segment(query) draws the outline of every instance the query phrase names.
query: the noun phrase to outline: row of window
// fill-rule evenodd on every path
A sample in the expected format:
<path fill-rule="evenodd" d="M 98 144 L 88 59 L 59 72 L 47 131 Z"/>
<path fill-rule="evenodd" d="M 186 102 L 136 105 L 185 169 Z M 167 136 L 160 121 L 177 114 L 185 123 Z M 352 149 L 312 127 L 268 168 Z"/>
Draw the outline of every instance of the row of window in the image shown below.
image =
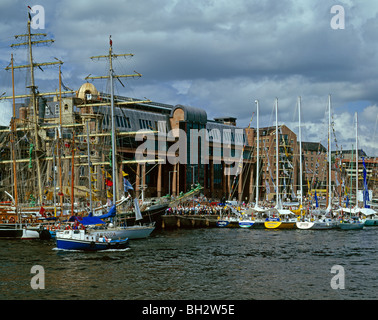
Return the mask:
<path fill-rule="evenodd" d="M 59 104 L 55 104 L 55 106 L 50 105 L 46 105 L 45 110 L 45 114 L 46 116 L 51 115 L 59 115 Z M 66 104 L 62 107 L 65 108 L 62 110 L 68 110 L 68 105 Z"/>
<path fill-rule="evenodd" d="M 143 119 L 139 119 L 139 129 L 144 129 L 155 130 L 166 133 L 166 123 L 163 121 L 155 121 Z M 115 118 L 116 122 L 116 126 L 119 128 L 124 128 L 131 129 L 131 125 L 130 118 L 128 117 L 124 117 L 116 115 Z M 103 121 L 103 125 L 106 126 L 111 126 L 111 116 L 109 115 L 104 115 Z"/>
<path fill-rule="evenodd" d="M 223 142 L 226 143 L 234 143 L 238 145 L 243 145 L 245 140 L 244 138 L 244 134 L 241 132 L 235 132 L 228 130 L 224 130 L 223 133 Z M 221 134 L 220 130 L 216 129 L 210 129 L 212 130 L 208 130 L 208 133 L 209 141 L 217 142 L 221 142 Z"/>
<path fill-rule="evenodd" d="M 116 117 L 115 115 L 116 125 L 119 128 L 131 128 L 131 126 L 130 119 L 127 117 L 122 117 L 117 115 Z M 103 122 L 103 126 L 111 126 L 111 116 L 109 115 L 104 115 Z"/>

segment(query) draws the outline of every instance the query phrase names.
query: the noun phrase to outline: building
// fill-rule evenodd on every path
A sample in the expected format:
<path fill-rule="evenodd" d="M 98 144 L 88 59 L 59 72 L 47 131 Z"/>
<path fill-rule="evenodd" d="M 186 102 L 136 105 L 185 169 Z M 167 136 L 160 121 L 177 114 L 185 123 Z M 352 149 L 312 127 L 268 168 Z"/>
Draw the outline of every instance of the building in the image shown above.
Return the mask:
<path fill-rule="evenodd" d="M 38 99 L 38 132 L 37 139 L 41 145 L 36 152 L 31 121 L 33 114 L 26 100 L 24 105 L 18 105 L 17 133 L 22 142 L 18 144 L 19 148 L 18 163 L 30 163 L 31 167 L 23 172 L 17 172 L 19 180 L 23 175 L 29 183 L 27 192 L 21 192 L 21 203 L 35 197 L 37 189 L 34 159 L 33 155 L 38 152 L 42 172 L 43 198 L 45 203 L 53 203 L 54 184 L 60 194 L 68 201 L 73 191 L 78 204 L 87 202 L 90 185 L 95 200 L 102 201 L 109 197 L 110 185 L 115 181 L 118 186 L 118 199 L 123 193 L 123 180 L 125 176 L 132 183 L 136 196 L 159 197 L 169 194 L 176 196 L 189 191 L 198 184 L 204 187 L 203 194 L 210 199 L 234 199 L 242 201 L 249 201 L 252 193 L 254 160 L 250 158 L 252 147 L 248 142 L 244 128 L 237 127 L 236 118 L 230 117 L 208 119 L 205 110 L 189 106 L 166 104 L 119 96 L 115 96 L 115 106 L 117 177 L 111 177 L 111 126 L 110 95 L 99 92 L 92 83 L 84 83 L 73 97 L 58 98 Z M 0 174 L 9 176 L 10 152 L 7 152 L 6 159 L 0 160 Z"/>
<path fill-rule="evenodd" d="M 295 198 L 298 190 L 298 164 L 297 139 L 296 134 L 284 125 L 279 126 L 279 153 L 278 165 L 279 171 L 278 175 L 279 179 L 278 186 L 280 195 L 282 199 Z M 273 200 L 276 196 L 275 188 L 276 182 L 276 130 L 275 126 L 259 128 L 259 155 L 260 159 L 259 186 L 259 199 Z M 257 142 L 255 129 L 251 128 L 247 131 L 248 141 L 253 142 L 254 150 L 253 157 L 257 158 Z"/>
<path fill-rule="evenodd" d="M 202 192 L 207 198 L 217 201 L 228 199 L 242 201 L 256 201 L 256 169 L 257 153 L 256 128 L 239 128 L 235 117 L 219 117 L 209 120 L 205 110 L 197 107 L 167 104 L 114 95 L 115 108 L 117 176 L 112 178 L 111 147 L 111 115 L 109 94 L 99 92 L 92 83 L 84 83 L 73 97 L 38 99 L 38 132 L 39 150 L 35 150 L 35 137 L 29 134 L 34 132 L 30 120 L 33 116 L 27 102 L 17 105 L 17 132 L 18 148 L 17 161 L 19 168 L 16 175 L 25 182 L 26 189 L 20 191 L 22 202 L 36 197 L 35 154 L 41 162 L 44 199 L 48 204 L 54 201 L 54 184 L 58 195 L 68 199 L 73 191 L 78 203 L 88 202 L 88 194 L 91 189 L 95 199 L 102 202 L 109 197 L 110 186 L 114 181 L 117 185 L 117 199 L 124 195 L 123 184 L 125 176 L 134 187 L 135 196 L 160 197 L 170 194 L 176 196 L 189 191 L 197 184 L 203 186 Z M 279 129 L 278 190 L 282 199 L 295 199 L 299 192 L 299 147 L 296 134 L 285 125 L 280 125 Z M 276 127 L 259 128 L 259 200 L 274 200 L 276 195 Z M 320 143 L 302 142 L 303 178 L 303 191 L 306 195 L 310 189 L 325 190 L 327 178 L 327 163 L 326 150 Z M 9 129 L 4 128 L 0 137 L 4 149 L 0 163 L 0 173 L 4 187 L 11 184 L 10 172 L 11 152 L 7 146 L 6 133 Z"/>
<path fill-rule="evenodd" d="M 303 190 L 304 194 L 308 194 L 312 192 L 313 189 L 317 190 L 317 194 L 325 194 L 327 187 L 327 179 L 328 165 L 327 150 L 321 143 L 309 142 L 302 142 L 302 160 L 303 170 L 302 168 L 303 176 Z"/>

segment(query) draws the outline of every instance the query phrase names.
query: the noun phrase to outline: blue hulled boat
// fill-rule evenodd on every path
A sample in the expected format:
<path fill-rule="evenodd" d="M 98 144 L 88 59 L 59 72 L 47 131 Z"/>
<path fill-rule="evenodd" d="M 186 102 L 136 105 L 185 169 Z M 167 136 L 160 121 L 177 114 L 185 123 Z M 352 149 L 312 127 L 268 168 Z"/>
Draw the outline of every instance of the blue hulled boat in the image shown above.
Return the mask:
<path fill-rule="evenodd" d="M 124 249 L 129 247 L 129 242 L 127 238 L 123 239 L 109 239 L 105 237 L 97 237 L 96 235 L 92 235 L 84 230 L 65 230 L 57 232 L 56 239 L 57 248 L 65 250 L 76 250 L 93 251 L 113 249 Z"/>
<path fill-rule="evenodd" d="M 88 225 L 92 225 L 105 224 L 101 219 L 92 216 L 83 218 L 80 224 L 76 222 L 73 226 L 69 226 L 64 230 L 56 230 L 56 241 L 57 249 L 70 250 L 76 250 L 93 251 L 113 249 L 123 249 L 128 248 L 129 244 L 128 238 L 124 238 L 114 239 L 107 238 L 105 234 L 102 235 L 89 229 L 84 228 Z"/>

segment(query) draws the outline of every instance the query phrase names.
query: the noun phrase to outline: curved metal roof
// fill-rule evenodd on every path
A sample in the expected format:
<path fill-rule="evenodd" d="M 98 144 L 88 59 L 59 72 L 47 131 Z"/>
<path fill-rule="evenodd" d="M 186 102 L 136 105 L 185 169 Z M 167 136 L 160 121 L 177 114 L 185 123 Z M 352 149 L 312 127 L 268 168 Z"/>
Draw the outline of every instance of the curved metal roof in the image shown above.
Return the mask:
<path fill-rule="evenodd" d="M 184 112 L 185 117 L 185 121 L 198 123 L 205 124 L 207 123 L 207 114 L 205 110 L 189 106 L 177 105 L 172 109 L 170 117 L 171 116 L 172 117 L 175 110 L 178 109 L 182 109 Z"/>

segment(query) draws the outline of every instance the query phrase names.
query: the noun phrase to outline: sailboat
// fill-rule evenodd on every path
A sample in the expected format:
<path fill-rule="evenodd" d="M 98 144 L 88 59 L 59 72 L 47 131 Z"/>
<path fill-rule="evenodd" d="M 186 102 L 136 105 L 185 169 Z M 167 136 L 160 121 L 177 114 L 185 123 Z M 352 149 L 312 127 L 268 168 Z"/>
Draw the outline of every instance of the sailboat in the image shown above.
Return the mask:
<path fill-rule="evenodd" d="M 337 227 L 337 223 L 334 219 L 329 218 L 324 215 L 315 219 L 314 221 L 302 221 L 296 223 L 298 229 L 304 229 L 319 230 L 332 229 Z M 328 205 L 326 211 L 326 215 L 328 214 L 330 215 L 332 211 L 331 200 L 332 202 L 331 191 L 331 97 L 329 94 L 328 99 L 328 121 L 329 119 L 328 128 L 328 163 L 329 167 L 328 170 L 329 174 L 328 179 Z M 302 172 L 301 175 L 302 178 Z M 300 136 L 301 138 L 301 133 Z M 300 153 L 301 155 L 301 150 Z"/>
<path fill-rule="evenodd" d="M 328 126 L 328 167 L 328 204 L 325 215 L 317 218 L 314 222 L 314 225 L 310 229 L 317 230 L 322 230 L 333 229 L 337 227 L 338 222 L 332 218 L 332 203 L 331 180 L 331 147 L 332 149 L 331 140 L 331 94 L 328 97 L 328 121 L 329 119 Z M 331 217 L 327 217 L 328 214 Z"/>
<path fill-rule="evenodd" d="M 364 222 L 360 221 L 361 220 L 357 217 L 353 217 L 352 214 L 352 210 L 350 210 L 350 215 L 349 219 L 344 219 L 345 217 L 341 220 L 338 226 L 341 230 L 359 230 L 363 229 L 364 225 Z M 356 138 L 356 191 L 356 207 L 354 208 L 354 212 L 358 212 L 358 162 L 359 158 L 358 153 L 358 115 L 356 111 L 355 116 Z"/>
<path fill-rule="evenodd" d="M 105 228 L 94 231 L 97 233 L 101 233 L 114 238 L 118 238 L 139 239 L 149 237 L 155 228 L 154 224 L 145 225 L 121 226 L 117 221 L 116 210 L 117 179 L 112 179 L 114 180 L 112 185 L 113 189 L 113 204 L 106 217 L 110 217 L 114 218 L 114 223 L 109 223 Z M 110 39 L 109 44 L 109 54 L 106 56 L 91 57 L 94 58 L 98 58 L 105 57 L 109 59 L 109 76 L 101 77 L 87 77 L 86 79 L 108 78 L 110 81 L 111 99 L 111 136 L 112 172 L 112 176 L 116 178 L 116 140 L 115 123 L 114 100 L 114 86 L 113 79 L 121 77 L 114 74 L 112 63 L 113 57 L 122 56 L 126 54 L 117 55 L 113 53 L 111 36 Z M 143 219 L 139 207 L 138 200 L 134 198 L 134 208 L 136 217 L 136 221 Z"/>
<path fill-rule="evenodd" d="M 259 200 L 259 160 L 260 162 L 259 153 L 259 136 L 260 132 L 259 127 L 259 101 L 255 100 L 256 107 L 257 125 L 256 131 L 257 135 L 256 139 L 257 143 L 256 152 L 257 152 L 256 159 L 256 200 L 254 210 L 257 211 L 259 210 L 258 204 Z M 239 227 L 244 228 L 250 228 L 254 226 L 256 222 L 255 219 L 253 219 L 251 215 L 248 219 L 244 219 L 240 221 L 239 222 Z"/>
<path fill-rule="evenodd" d="M 266 229 L 295 229 L 295 221 L 292 220 L 290 216 L 294 214 L 292 211 L 283 209 L 283 208 L 279 193 L 279 141 L 278 118 L 278 101 L 277 97 L 275 102 L 276 124 L 276 187 L 275 185 L 276 191 L 276 204 L 275 208 L 278 213 L 278 217 L 273 217 L 269 216 L 264 223 Z"/>
<path fill-rule="evenodd" d="M 301 218 L 303 219 L 302 212 L 301 213 L 303 202 L 303 198 L 302 194 L 303 190 L 303 176 L 302 169 L 303 171 L 302 164 L 302 149 L 301 128 L 301 100 L 299 96 L 298 101 L 298 105 L 299 125 L 299 146 L 300 172 L 300 203 L 299 210 Z M 310 221 L 297 221 L 295 226 L 299 229 L 310 229 L 314 226 L 314 222 Z"/>
<path fill-rule="evenodd" d="M 57 249 L 70 250 L 76 250 L 93 251 L 115 249 L 124 249 L 129 247 L 129 242 L 127 237 L 121 237 L 117 235 L 113 238 L 108 235 L 100 234 L 89 228 L 91 226 L 105 223 L 97 217 L 88 217 L 81 218 L 80 224 L 76 224 L 72 227 L 57 231 L 56 236 L 56 241 Z"/>
<path fill-rule="evenodd" d="M 13 102 L 13 117 L 11 121 L 10 138 L 11 136 L 11 162 L 13 163 L 11 183 L 13 185 L 14 197 L 5 191 L 5 193 L 13 200 L 9 202 L 7 201 L 1 203 L 0 208 L 0 238 L 12 238 L 31 239 L 38 238 L 38 227 L 42 222 L 31 225 L 30 222 L 26 223 L 30 218 L 38 216 L 41 207 L 33 204 L 34 200 L 27 204 L 22 204 L 20 199 L 25 199 L 26 194 L 30 192 L 30 199 L 34 192 L 38 192 L 38 201 L 41 206 L 43 196 L 41 179 L 42 179 L 41 169 L 40 148 L 39 138 L 37 133 L 39 124 L 37 120 L 39 116 L 37 110 L 37 101 L 41 112 L 44 106 L 42 96 L 48 96 L 56 93 L 39 93 L 35 84 L 34 77 L 34 68 L 38 67 L 42 70 L 41 66 L 49 65 L 62 64 L 62 61 L 43 63 L 37 63 L 33 62 L 32 45 L 52 42 L 54 40 L 32 41 L 32 36 L 47 36 L 44 34 L 32 34 L 30 16 L 27 25 L 27 34 L 14 36 L 17 38 L 26 37 L 28 41 L 10 46 L 28 46 L 29 60 L 29 65 L 17 66 L 13 66 L 13 53 L 11 56 L 11 67 L 4 68 L 7 70 L 12 70 L 12 97 L 2 97 L 6 99 L 12 98 Z M 17 176 L 19 173 L 15 164 L 23 159 L 16 159 L 15 148 L 16 144 L 22 149 L 20 142 L 24 140 L 28 140 L 27 135 L 30 131 L 34 131 L 34 141 L 30 145 L 29 154 L 30 158 L 29 167 L 30 169 L 33 161 L 36 165 L 37 180 L 38 186 L 30 184 L 26 187 L 22 186 L 24 193 L 21 193 L 17 184 Z M 33 128 L 26 127 L 20 128 L 16 122 L 16 116 L 15 99 L 22 97 L 30 97 L 30 109 L 32 115 L 28 122 Z M 18 96 L 15 95 L 14 80 L 14 68 L 30 68 L 30 94 Z M 25 136 L 16 142 L 17 132 L 25 130 Z M 55 208 L 49 207 L 44 207 L 43 210 L 50 212 Z M 32 181 L 35 179 L 27 177 L 27 180 Z M 31 158 L 34 153 L 35 159 Z M 31 175 L 33 178 L 34 169 Z"/>
<path fill-rule="evenodd" d="M 364 217 L 364 225 L 367 226 L 378 226 L 378 215 L 376 211 L 372 209 L 368 203 L 369 201 L 369 196 L 367 180 L 367 173 L 364 156 L 363 158 L 362 156 L 364 170 L 363 168 L 364 188 L 364 198 L 363 196 L 364 203 L 364 207 L 362 208 L 358 208 L 358 212 L 362 214 Z"/>

